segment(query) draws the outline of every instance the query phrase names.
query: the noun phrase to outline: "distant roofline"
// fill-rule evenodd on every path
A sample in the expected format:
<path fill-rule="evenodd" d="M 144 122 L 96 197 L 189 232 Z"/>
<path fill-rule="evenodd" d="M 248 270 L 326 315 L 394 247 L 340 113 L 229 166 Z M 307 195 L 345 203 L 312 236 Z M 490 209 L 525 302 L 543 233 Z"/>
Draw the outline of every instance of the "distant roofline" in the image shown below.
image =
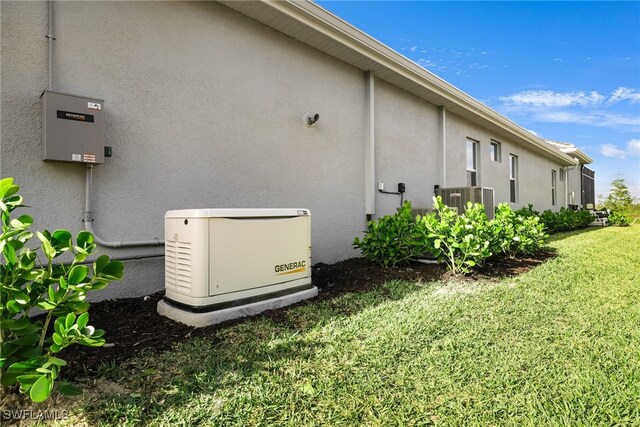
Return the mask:
<path fill-rule="evenodd" d="M 222 4 L 312 47 L 364 71 L 373 71 L 375 76 L 445 109 L 497 133 L 502 136 L 556 161 L 563 165 L 576 165 L 575 159 L 499 113 L 370 36 L 310 0 L 288 0 L 276 1 L 266 0 L 248 1 L 218 0 Z"/>
<path fill-rule="evenodd" d="M 585 153 L 572 143 L 555 141 L 553 140 L 545 139 L 546 142 L 556 147 L 561 151 L 569 155 L 573 155 L 583 164 L 589 164 L 594 161 Z"/>

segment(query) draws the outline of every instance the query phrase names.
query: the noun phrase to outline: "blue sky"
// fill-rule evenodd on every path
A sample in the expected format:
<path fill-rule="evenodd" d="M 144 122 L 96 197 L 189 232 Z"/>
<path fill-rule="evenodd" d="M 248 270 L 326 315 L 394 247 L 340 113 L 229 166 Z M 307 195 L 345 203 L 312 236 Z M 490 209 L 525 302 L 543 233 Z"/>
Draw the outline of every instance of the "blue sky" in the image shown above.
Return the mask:
<path fill-rule="evenodd" d="M 318 4 L 472 96 L 544 138 L 574 143 L 595 160 L 592 166 L 596 171 L 596 194 L 609 194 L 611 179 L 624 178 L 634 196 L 640 198 L 640 2 L 506 2 L 356 1 L 331 1 L 317 0 Z"/>

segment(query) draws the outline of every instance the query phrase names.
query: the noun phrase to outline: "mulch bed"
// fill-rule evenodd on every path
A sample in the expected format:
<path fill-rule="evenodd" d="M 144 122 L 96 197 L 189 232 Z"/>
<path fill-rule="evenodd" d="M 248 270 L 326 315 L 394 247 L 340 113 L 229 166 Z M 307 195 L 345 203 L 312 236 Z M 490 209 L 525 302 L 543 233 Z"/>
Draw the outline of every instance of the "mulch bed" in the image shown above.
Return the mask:
<path fill-rule="evenodd" d="M 103 363 L 118 363 L 128 359 L 144 350 L 159 352 L 171 349 L 174 344 L 199 336 L 212 336 L 216 331 L 246 320 L 239 319 L 203 328 L 195 328 L 181 324 L 159 315 L 156 310 L 157 304 L 164 294 L 160 292 L 146 297 L 104 301 L 92 304 L 90 311 L 90 323 L 97 328 L 105 329 L 107 344 L 101 348 L 89 348 L 76 345 L 60 355 L 70 364 L 61 372 L 61 378 L 72 379 L 79 376 L 92 376 L 96 374 L 98 366 Z M 319 263 L 312 268 L 313 284 L 319 288 L 319 297 L 298 304 L 311 304 L 319 300 L 330 300 L 341 294 L 353 292 L 365 292 L 391 280 L 427 281 L 451 278 L 443 265 L 414 262 L 408 265 L 389 268 L 382 268 L 362 258 L 353 258 L 330 265 Z M 518 275 L 554 256 L 548 252 L 540 254 L 537 258 L 488 260 L 483 268 L 464 279 L 475 282 L 480 279 L 494 281 L 504 277 Z M 282 318 L 283 309 L 265 312 L 260 315 L 276 320 Z"/>

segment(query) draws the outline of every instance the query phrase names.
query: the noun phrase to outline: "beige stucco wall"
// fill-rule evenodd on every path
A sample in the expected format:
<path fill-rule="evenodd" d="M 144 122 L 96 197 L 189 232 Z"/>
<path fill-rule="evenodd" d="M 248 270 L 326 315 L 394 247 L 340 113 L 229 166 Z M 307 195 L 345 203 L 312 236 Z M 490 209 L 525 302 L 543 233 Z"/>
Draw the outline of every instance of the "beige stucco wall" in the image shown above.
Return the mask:
<path fill-rule="evenodd" d="M 376 176 L 377 182 L 383 182 L 386 191 L 397 192 L 397 184 L 403 181 L 406 185 L 406 192 L 404 198 L 411 201 L 414 207 L 426 207 L 432 205 L 433 187 L 438 181 L 440 160 L 438 158 L 438 114 L 437 107 L 376 78 L 375 89 L 375 128 Z M 376 192 L 376 215 L 393 214 L 400 203 L 400 196 Z"/>
<path fill-rule="evenodd" d="M 565 203 L 564 183 L 560 181 L 560 165 L 535 153 L 523 146 L 512 142 L 468 121 L 452 113 L 447 113 L 447 128 L 447 187 L 466 186 L 466 139 L 470 138 L 479 142 L 478 181 L 480 186 L 494 188 L 495 200 L 496 204 L 503 202 L 509 202 L 509 154 L 518 156 L 518 196 L 517 203 L 510 204 L 515 210 L 530 203 L 534 205 L 534 208 L 541 211 L 546 209 L 559 210 Z M 499 142 L 501 146 L 501 162 L 491 161 L 489 148 L 492 140 Z M 556 204 L 552 206 L 551 187 L 551 170 L 556 170 L 557 175 Z"/>

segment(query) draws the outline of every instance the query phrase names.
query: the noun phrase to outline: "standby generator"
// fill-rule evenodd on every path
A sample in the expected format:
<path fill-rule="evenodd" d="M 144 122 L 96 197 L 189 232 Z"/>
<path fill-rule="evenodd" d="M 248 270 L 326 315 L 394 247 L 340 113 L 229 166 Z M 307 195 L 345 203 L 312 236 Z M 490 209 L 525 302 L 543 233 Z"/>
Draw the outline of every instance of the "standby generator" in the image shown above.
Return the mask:
<path fill-rule="evenodd" d="M 311 285 L 311 214 L 308 209 L 193 209 L 168 211 L 165 216 L 165 298 L 158 305 L 159 312 L 184 323 L 202 326 L 235 317 L 239 317 L 294 302 L 317 295 L 317 289 Z"/>

